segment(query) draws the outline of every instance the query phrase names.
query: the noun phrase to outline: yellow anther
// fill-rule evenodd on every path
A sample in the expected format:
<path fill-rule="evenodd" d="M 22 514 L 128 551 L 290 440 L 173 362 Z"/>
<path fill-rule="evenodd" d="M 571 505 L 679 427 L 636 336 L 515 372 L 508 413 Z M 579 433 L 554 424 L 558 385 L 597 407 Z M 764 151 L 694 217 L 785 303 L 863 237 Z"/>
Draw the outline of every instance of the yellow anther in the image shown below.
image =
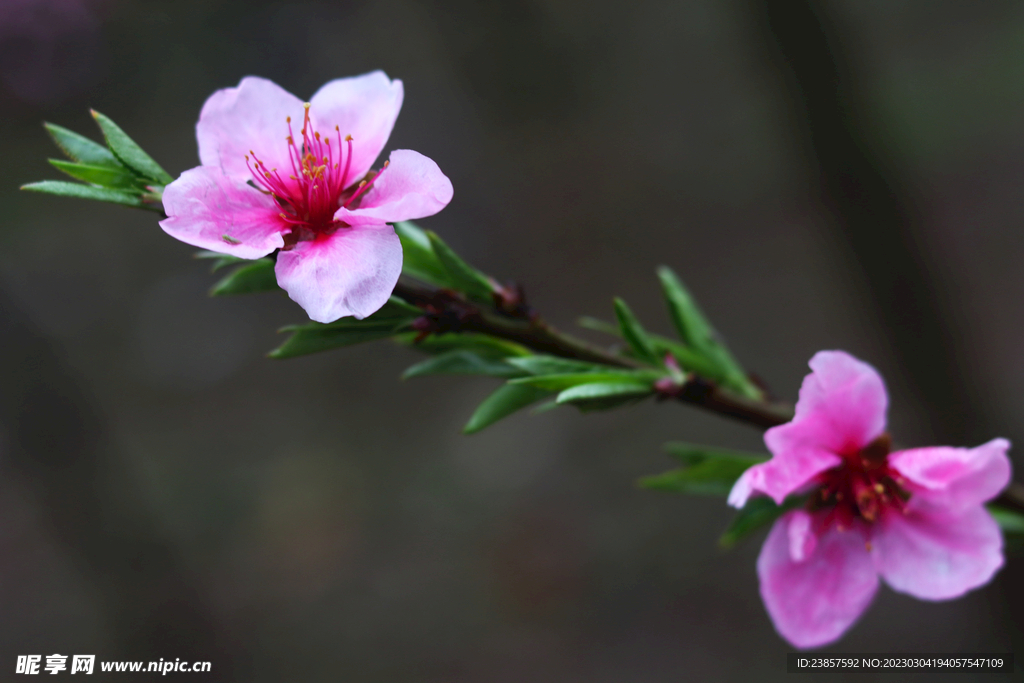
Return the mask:
<path fill-rule="evenodd" d="M 880 482 L 876 482 L 874 486 L 874 490 L 879 494 L 885 493 L 884 492 L 884 487 Z"/>
<path fill-rule="evenodd" d="M 354 138 L 350 135 L 346 135 L 345 140 L 346 141 L 352 141 L 353 139 Z"/>
<path fill-rule="evenodd" d="M 287 115 L 286 120 L 287 123 L 291 123 L 291 117 Z"/>

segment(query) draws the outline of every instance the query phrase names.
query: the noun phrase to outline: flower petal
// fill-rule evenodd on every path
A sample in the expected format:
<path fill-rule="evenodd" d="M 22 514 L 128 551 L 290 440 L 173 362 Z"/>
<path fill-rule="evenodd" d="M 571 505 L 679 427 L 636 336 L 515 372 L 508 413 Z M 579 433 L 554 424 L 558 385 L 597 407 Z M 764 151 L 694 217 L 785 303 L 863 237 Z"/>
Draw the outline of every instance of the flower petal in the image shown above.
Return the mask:
<path fill-rule="evenodd" d="M 349 315 L 361 319 L 380 309 L 388 301 L 402 269 L 402 246 L 392 227 L 385 225 L 370 225 L 339 229 L 329 236 L 309 241 L 298 242 L 293 249 L 279 252 L 276 267 L 278 284 L 304 309 L 312 320 L 325 324 Z"/>
<path fill-rule="evenodd" d="M 441 171 L 435 162 L 420 153 L 410 150 L 394 150 L 390 156 L 390 162 L 373 184 L 358 200 L 358 209 L 340 208 L 335 215 L 335 219 L 354 225 L 389 223 L 426 217 L 436 214 L 451 201 L 453 194 L 452 183 Z"/>
<path fill-rule="evenodd" d="M 812 373 L 804 378 L 796 408 L 795 422 L 814 420 L 818 439 L 822 439 L 821 445 L 834 452 L 857 451 L 882 434 L 885 428 L 888 399 L 883 380 L 873 367 L 842 351 L 820 351 L 809 362 Z"/>
<path fill-rule="evenodd" d="M 166 187 L 163 193 L 163 206 L 169 217 L 159 222 L 161 228 L 171 236 L 188 244 L 242 258 L 253 259 L 263 257 L 284 245 L 282 234 L 290 230 L 278 218 L 279 208 L 272 198 L 243 183 L 230 179 L 219 168 L 203 166 L 188 170 Z"/>
<path fill-rule="evenodd" d="M 858 529 L 841 532 L 833 529 L 820 536 L 803 560 L 794 560 L 791 550 L 793 537 L 802 535 L 789 531 L 792 524 L 800 525 L 805 512 L 796 510 L 777 520 L 763 546 L 757 562 L 761 594 L 776 630 L 788 641 L 798 648 L 811 648 L 829 643 L 839 638 L 859 617 L 870 603 L 878 587 L 878 577 L 866 548 L 863 534 Z"/>
<path fill-rule="evenodd" d="M 841 464 L 841 457 L 819 447 L 813 439 L 808 444 L 805 431 L 800 423 L 789 423 L 769 430 L 765 435 L 765 443 L 774 456 L 770 461 L 749 467 L 737 481 L 729 495 L 728 503 L 738 508 L 742 508 L 751 493 L 758 491 L 768 494 L 780 506 L 787 496 L 803 487 L 819 473 Z"/>
<path fill-rule="evenodd" d="M 905 514 L 895 512 L 884 515 L 873 530 L 872 542 L 875 565 L 884 579 L 894 590 L 927 600 L 943 600 L 957 597 L 970 590 L 986 583 L 1003 564 L 1002 537 L 998 526 L 989 513 L 981 506 L 970 508 L 959 514 L 947 514 L 913 507 L 912 498 Z"/>
<path fill-rule="evenodd" d="M 956 513 L 981 504 L 995 497 L 1009 483 L 1011 475 L 1011 465 L 1006 453 L 1011 444 L 1006 439 L 998 438 L 973 449 L 945 447 L 924 448 L 901 451 L 890 455 L 889 464 L 912 483 L 910 489 L 915 496 L 923 499 L 938 509 L 943 509 L 950 513 Z"/>
<path fill-rule="evenodd" d="M 772 460 L 748 469 L 733 488 L 729 503 L 741 508 L 752 491 L 764 491 L 780 504 L 785 497 L 803 486 L 819 473 L 841 463 L 840 454 L 855 453 L 884 432 L 888 397 L 881 378 L 872 367 L 841 351 L 821 351 L 810 360 L 811 372 L 803 381 L 794 419 L 789 423 L 769 429 L 765 435 L 765 443 L 773 455 Z"/>
<path fill-rule="evenodd" d="M 251 175 L 244 158 L 252 151 L 269 168 L 291 169 L 286 140 L 289 134 L 287 118 L 291 116 L 297 136 L 304 117 L 303 102 L 271 81 L 256 77 L 244 77 L 237 87 L 218 90 L 205 101 L 196 129 L 200 159 L 203 166 L 218 166 L 231 178 L 249 179 Z"/>
<path fill-rule="evenodd" d="M 322 86 L 312 98 L 310 113 L 318 131 L 333 137 L 335 125 L 343 138 L 347 135 L 352 135 L 352 157 L 347 178 L 349 184 L 362 179 L 383 150 L 403 103 L 403 86 L 400 80 L 391 81 L 383 71 L 375 71 L 358 76 L 333 80 Z"/>

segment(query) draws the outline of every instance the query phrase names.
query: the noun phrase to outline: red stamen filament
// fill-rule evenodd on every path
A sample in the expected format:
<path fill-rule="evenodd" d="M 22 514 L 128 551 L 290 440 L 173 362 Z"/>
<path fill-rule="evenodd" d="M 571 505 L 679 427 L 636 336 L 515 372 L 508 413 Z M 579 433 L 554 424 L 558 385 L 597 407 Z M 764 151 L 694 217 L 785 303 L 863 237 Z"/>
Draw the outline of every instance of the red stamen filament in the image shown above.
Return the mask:
<path fill-rule="evenodd" d="M 251 151 L 246 157 L 246 164 L 258 189 L 272 196 L 282 208 L 279 217 L 289 225 L 307 229 L 315 235 L 328 234 L 340 225 L 333 218 L 339 207 L 348 207 L 359 199 L 388 166 L 387 161 L 381 170 L 361 183 L 346 199 L 345 195 L 352 159 L 353 141 L 351 136 L 342 137 L 339 127 L 335 125 L 335 139 L 313 130 L 308 102 L 305 106 L 303 125 L 300 131 L 301 145 L 297 144 L 290 117 L 286 119 L 288 134 L 286 140 L 291 171 L 285 179 L 276 168 L 269 168 Z"/>
<path fill-rule="evenodd" d="M 822 473 L 818 477 L 821 487 L 808 503 L 811 510 L 828 510 L 820 521 L 822 532 L 835 525 L 841 531 L 851 528 L 857 519 L 870 525 L 888 511 L 902 512 L 910 494 L 902 487 L 903 479 L 888 464 L 888 436 L 883 436 L 861 451 L 843 455 L 843 462 L 838 466 Z"/>

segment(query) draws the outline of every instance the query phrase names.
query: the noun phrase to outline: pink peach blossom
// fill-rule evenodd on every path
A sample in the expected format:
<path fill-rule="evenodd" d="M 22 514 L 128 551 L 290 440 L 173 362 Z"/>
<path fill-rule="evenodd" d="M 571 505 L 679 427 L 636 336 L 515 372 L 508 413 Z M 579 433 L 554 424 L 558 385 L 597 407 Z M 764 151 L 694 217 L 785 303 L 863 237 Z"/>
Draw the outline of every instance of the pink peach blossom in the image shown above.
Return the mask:
<path fill-rule="evenodd" d="M 775 522 L 756 562 L 762 598 L 778 632 L 796 647 L 811 648 L 835 641 L 854 623 L 870 603 L 882 578 L 892 589 L 925 600 L 948 600 L 987 583 L 1003 563 L 1001 531 L 982 504 L 996 496 L 1010 481 L 1009 441 L 998 438 L 975 448 L 932 447 L 892 452 L 885 428 L 888 399 L 884 383 L 874 368 L 840 351 L 822 351 L 810 361 L 811 372 L 803 382 L 793 421 L 766 431 L 765 442 L 774 458 L 744 472 L 729 495 L 729 504 L 741 508 L 754 492 L 765 493 L 781 504 L 789 494 L 809 494 L 807 508 L 789 512 Z"/>
<path fill-rule="evenodd" d="M 160 223 L 165 232 L 188 244 L 246 259 L 258 259 L 277 251 L 276 272 L 278 283 L 317 322 L 330 322 L 346 316 L 365 318 L 386 303 L 402 270 L 402 244 L 389 223 L 433 215 L 450 203 L 453 185 L 432 160 L 412 150 L 394 150 L 378 172 L 371 168 L 387 142 L 403 101 L 402 83 L 378 72 L 327 82 L 306 104 L 267 79 L 244 77 L 237 87 L 217 91 L 205 102 L 196 128 L 201 166 L 188 170 L 164 189 L 163 202 L 168 218 Z M 297 137 L 293 126 L 302 121 Z"/>

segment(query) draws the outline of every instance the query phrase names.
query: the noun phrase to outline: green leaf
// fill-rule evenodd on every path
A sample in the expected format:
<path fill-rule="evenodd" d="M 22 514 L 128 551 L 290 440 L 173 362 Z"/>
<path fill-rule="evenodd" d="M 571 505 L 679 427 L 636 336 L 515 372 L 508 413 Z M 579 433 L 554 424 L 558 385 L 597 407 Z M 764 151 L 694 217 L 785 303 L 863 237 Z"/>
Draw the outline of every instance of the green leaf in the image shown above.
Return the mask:
<path fill-rule="evenodd" d="M 279 347 L 268 354 L 271 358 L 284 359 L 391 337 L 403 330 L 415 319 L 420 310 L 393 295 L 380 310 L 363 320 L 344 318 L 336 322 L 325 324 L 315 323 L 285 327 L 280 331 L 292 333 L 290 337 Z"/>
<path fill-rule="evenodd" d="M 540 414 L 561 407 L 561 405 L 555 400 L 549 400 L 537 406 L 531 410 L 531 414 Z"/>
<path fill-rule="evenodd" d="M 724 548 L 731 548 L 739 541 L 760 528 L 773 522 L 784 513 L 801 505 L 806 502 L 806 496 L 789 496 L 780 507 L 770 497 L 761 497 L 751 498 L 737 514 L 719 540 L 719 545 Z"/>
<path fill-rule="evenodd" d="M 695 465 L 710 460 L 727 460 L 742 464 L 744 470 L 749 467 L 769 460 L 770 456 L 746 452 L 716 448 L 683 442 L 668 442 L 663 445 L 663 449 L 673 457 L 686 465 Z"/>
<path fill-rule="evenodd" d="M 85 137 L 70 130 L 54 124 L 44 123 L 45 128 L 56 144 L 69 158 L 78 163 L 115 169 L 124 169 L 123 165 L 116 159 L 109 149 Z"/>
<path fill-rule="evenodd" d="M 613 336 L 621 338 L 621 333 L 619 327 L 609 322 L 588 316 L 583 316 L 577 319 L 577 323 L 580 327 L 604 333 Z"/>
<path fill-rule="evenodd" d="M 206 250 L 202 250 L 194 254 L 194 258 L 214 261 L 213 267 L 211 268 L 211 272 L 216 272 L 221 269 L 230 265 L 240 264 L 250 262 L 250 260 L 237 257 L 232 255 Z"/>
<path fill-rule="evenodd" d="M 288 340 L 268 354 L 271 358 L 282 359 L 294 357 L 391 337 L 405 325 L 395 321 L 387 321 L 380 323 L 368 323 L 363 320 L 338 326 L 334 324 L 319 326 L 312 325 L 284 329 L 292 333 Z"/>
<path fill-rule="evenodd" d="M 645 330 L 624 301 L 619 298 L 614 298 L 614 306 L 616 315 L 622 335 L 634 353 L 639 359 L 657 366 L 662 366 L 662 360 L 657 354 Z"/>
<path fill-rule="evenodd" d="M 427 359 L 408 368 L 402 375 L 402 379 L 435 374 L 459 374 L 482 375 L 505 378 L 521 376 L 522 372 L 499 359 L 484 357 L 467 350 L 454 350 Z"/>
<path fill-rule="evenodd" d="M 603 408 L 607 399 L 623 399 L 628 402 L 635 398 L 649 395 L 652 391 L 649 384 L 642 384 L 638 382 L 595 382 L 588 384 L 582 384 L 566 389 L 559 394 L 555 401 L 559 403 L 582 403 L 600 400 Z"/>
<path fill-rule="evenodd" d="M 217 296 L 243 294 L 279 290 L 274 269 L 274 261 L 268 258 L 262 258 L 238 267 L 217 283 L 210 291 L 210 296 Z"/>
<path fill-rule="evenodd" d="M 435 255 L 449 276 L 449 280 L 454 288 L 463 292 L 470 297 L 486 303 L 493 303 L 494 289 L 488 278 L 465 262 L 432 231 L 427 231 L 426 233 Z"/>
<path fill-rule="evenodd" d="M 489 358 L 504 358 L 512 356 L 527 356 L 531 354 L 530 350 L 516 343 L 478 333 L 456 333 L 432 334 L 418 341 L 419 333 L 412 332 L 396 336 L 396 341 L 424 353 L 437 354 L 455 350 L 467 350 Z"/>
<path fill-rule="evenodd" d="M 985 506 L 1000 527 L 1005 533 L 1024 534 L 1024 514 L 998 505 L 990 505 Z"/>
<path fill-rule="evenodd" d="M 168 174 L 136 143 L 116 124 L 110 118 L 92 109 L 91 114 L 103 132 L 108 146 L 118 160 L 141 175 L 162 185 L 167 185 L 174 179 Z"/>
<path fill-rule="evenodd" d="M 582 373 L 599 372 L 608 370 L 609 366 L 602 365 L 544 355 L 530 355 L 517 358 L 510 358 L 506 362 L 532 375 L 544 375 Z"/>
<path fill-rule="evenodd" d="M 739 476 L 751 466 L 769 460 L 768 456 L 757 454 L 721 449 L 681 442 L 672 442 L 664 444 L 664 449 L 687 467 L 643 478 L 638 482 L 641 487 L 650 489 L 685 493 L 727 496 Z"/>
<path fill-rule="evenodd" d="M 548 395 L 549 392 L 532 387 L 512 384 L 505 384 L 485 399 L 477 408 L 463 429 L 463 433 L 468 434 L 475 433 Z"/>
<path fill-rule="evenodd" d="M 650 371 L 609 371 L 600 372 L 590 372 L 542 375 L 533 376 L 510 380 L 510 383 L 531 386 L 554 392 L 560 392 L 581 385 L 600 383 L 607 384 L 628 384 L 642 387 L 650 392 L 652 384 L 661 374 Z"/>
<path fill-rule="evenodd" d="M 664 265 L 656 270 L 663 289 L 672 321 L 681 339 L 692 349 L 712 362 L 719 369 L 720 381 L 748 398 L 761 399 L 762 391 L 751 382 L 740 365 L 722 343 L 693 298 L 673 271 Z"/>
<path fill-rule="evenodd" d="M 20 186 L 22 190 L 75 198 L 95 200 L 139 208 L 144 208 L 159 211 L 159 207 L 145 204 L 137 193 L 132 193 L 121 190 L 111 189 L 64 181 L 41 181 Z"/>
<path fill-rule="evenodd" d="M 673 470 L 657 475 L 645 477 L 639 481 L 639 485 L 644 488 L 682 493 L 727 496 L 738 478 L 749 466 L 733 460 L 723 460 L 711 459 L 690 467 Z"/>
<path fill-rule="evenodd" d="M 412 222 L 404 221 L 394 223 L 395 230 L 401 242 L 403 250 L 403 274 L 438 287 L 449 288 L 455 286 L 447 271 L 438 258 L 426 233 Z"/>
<path fill-rule="evenodd" d="M 82 164 L 53 159 L 49 159 L 50 163 L 59 170 L 74 178 L 97 185 L 110 188 L 141 191 L 139 179 L 129 171 L 123 168 Z"/>
<path fill-rule="evenodd" d="M 407 302 L 396 295 L 392 295 L 382 308 L 367 318 L 367 320 L 380 320 L 386 317 L 391 318 L 414 318 L 419 317 L 424 313 L 421 309 Z"/>

